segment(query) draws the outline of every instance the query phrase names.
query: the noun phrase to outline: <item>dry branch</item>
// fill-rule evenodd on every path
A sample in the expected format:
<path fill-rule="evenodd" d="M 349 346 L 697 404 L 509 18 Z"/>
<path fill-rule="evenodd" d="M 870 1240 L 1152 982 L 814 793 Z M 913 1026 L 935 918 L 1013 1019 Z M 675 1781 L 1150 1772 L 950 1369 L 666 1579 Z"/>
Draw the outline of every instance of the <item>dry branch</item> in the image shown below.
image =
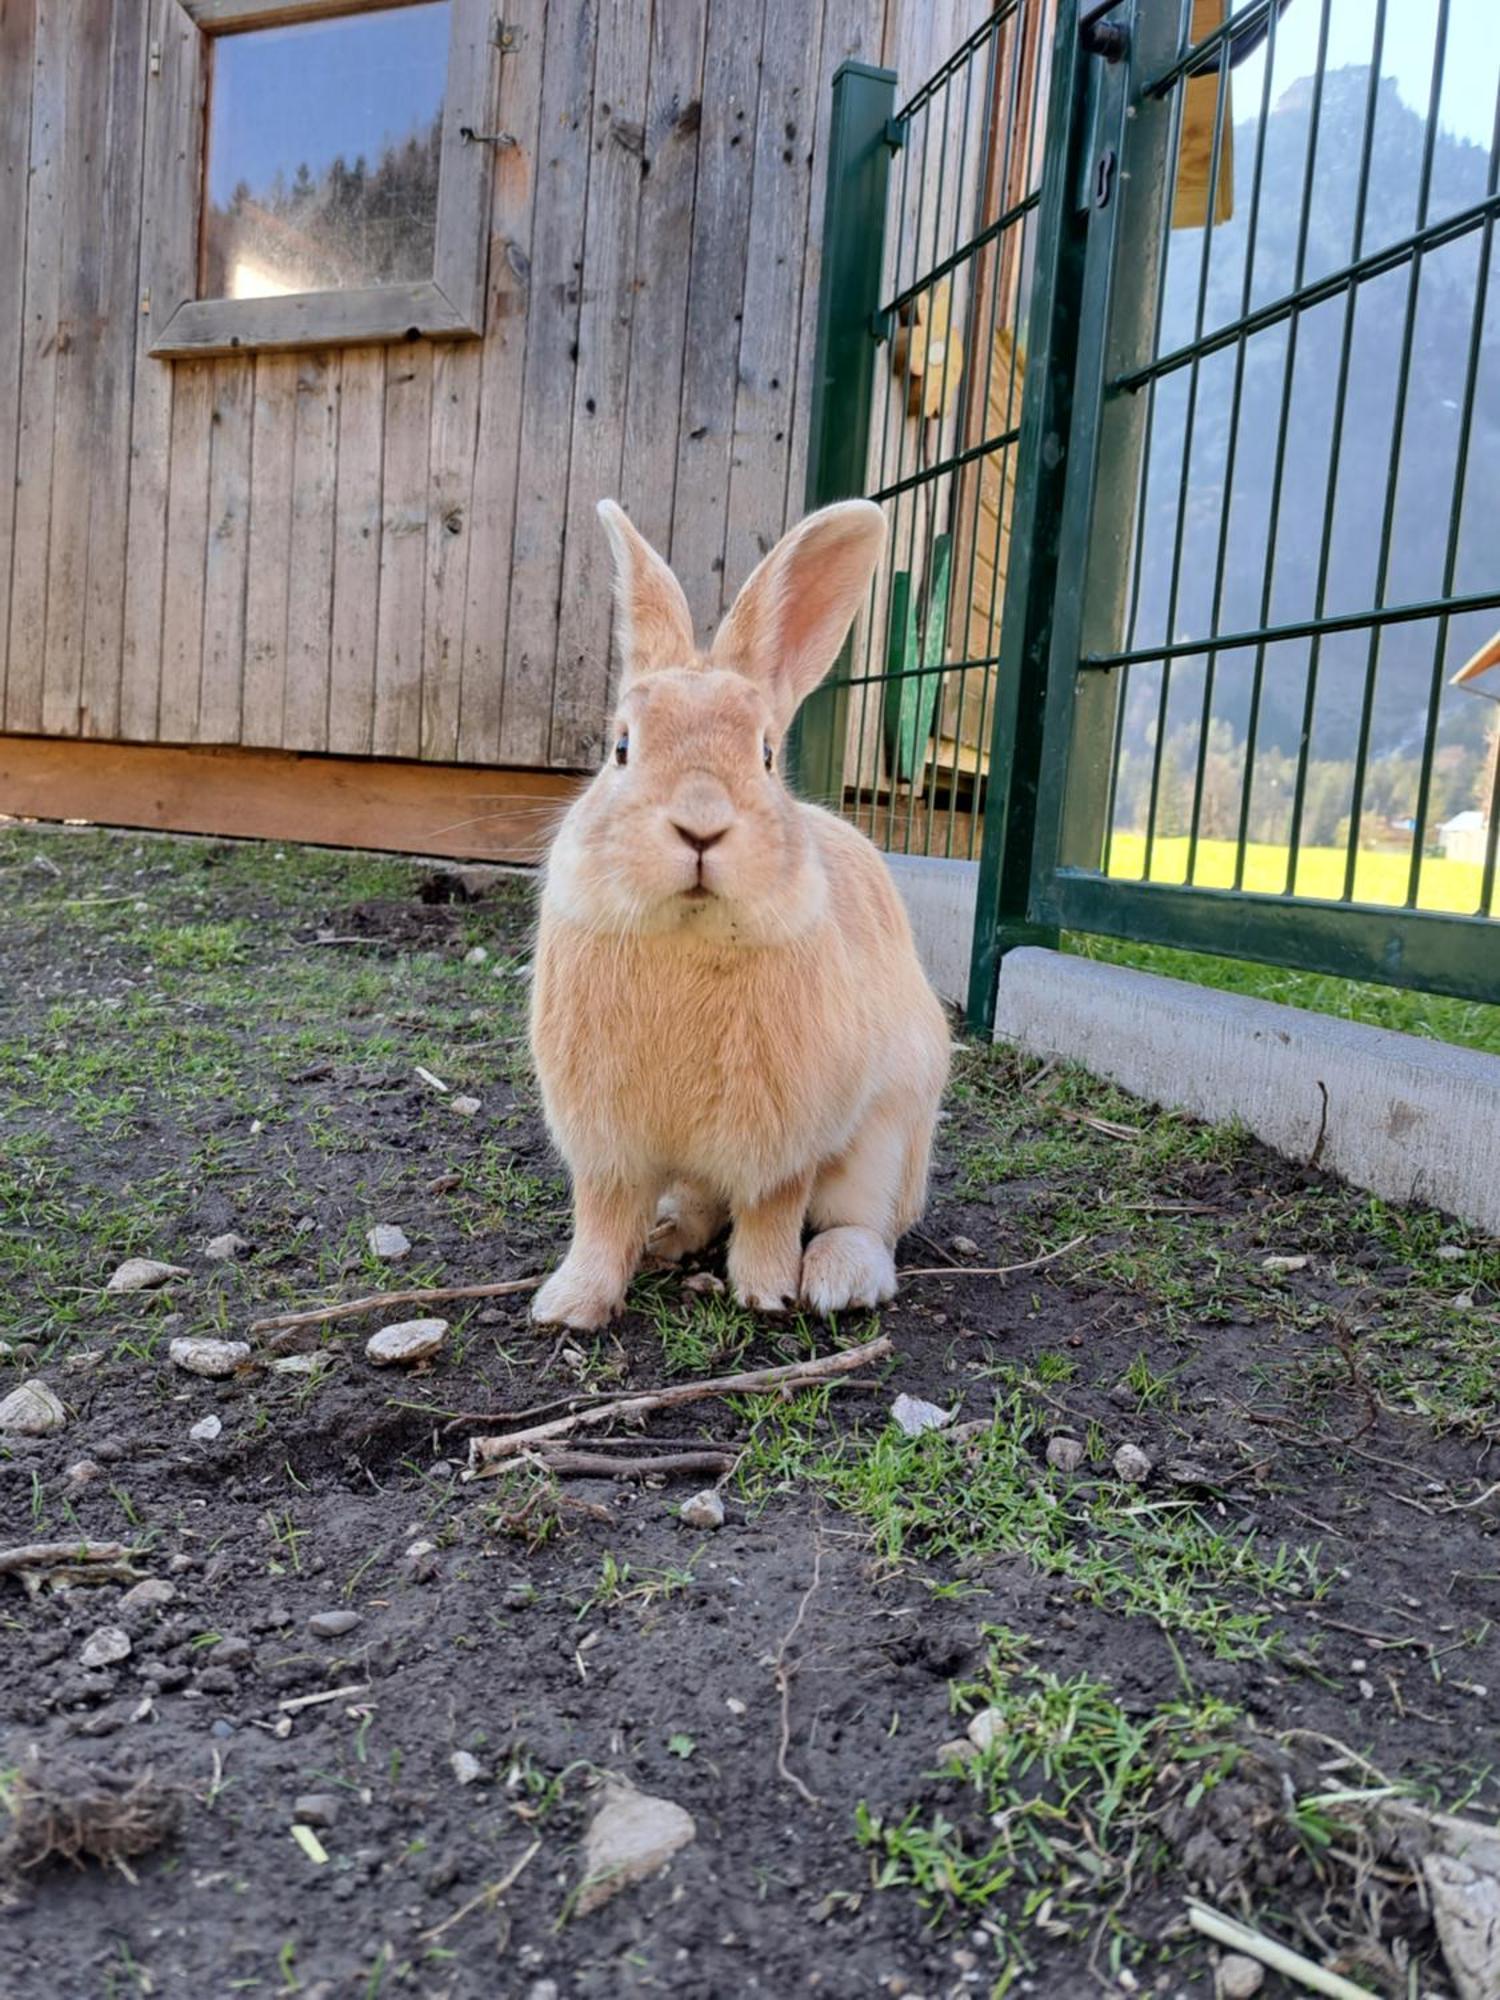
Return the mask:
<path fill-rule="evenodd" d="M 460 1287 L 425 1288 L 372 1295 L 326 1307 L 299 1312 L 274 1315 L 251 1322 L 250 1333 L 257 1334 L 324 1323 L 373 1311 L 397 1307 L 421 1305 L 461 1299 L 505 1296 L 535 1289 L 543 1280 L 537 1277 Z"/>
<path fill-rule="evenodd" d="M 787 1648 L 802 1625 L 808 1606 L 820 1583 L 823 1545 L 820 1539 L 815 1546 L 812 1578 L 800 1601 L 794 1620 L 782 1639 L 775 1657 L 775 1679 L 780 1705 L 780 1734 L 776 1768 L 781 1778 L 795 1789 L 809 1806 L 818 1807 L 823 1802 L 787 1764 L 791 1733 L 790 1708 L 790 1687 L 797 1663 L 787 1663 Z"/>
<path fill-rule="evenodd" d="M 484 1476 L 512 1457 L 571 1434 L 579 1428 L 590 1428 L 713 1396 L 791 1390 L 833 1380 L 889 1356 L 892 1350 L 890 1338 L 883 1335 L 861 1346 L 808 1361 L 755 1370 L 696 1383 L 687 1383 L 631 1394 L 518 1431 L 472 1438 L 466 1479 Z"/>
<path fill-rule="evenodd" d="M 721 1476 L 733 1471 L 739 1453 L 730 1451 L 686 1451 L 642 1457 L 617 1457 L 604 1452 L 588 1452 L 543 1445 L 534 1447 L 531 1456 L 549 1472 L 563 1476 L 596 1477 L 627 1480 L 686 1473 Z"/>
<path fill-rule="evenodd" d="M 1329 1996 L 1333 2000 L 1368 2000 L 1368 1991 L 1237 1920 L 1232 1919 L 1191 1898 L 1187 1909 L 1191 1926 L 1229 1950 L 1255 1959 L 1311 1991 Z"/>
<path fill-rule="evenodd" d="M 949 1267 L 914 1267 L 900 1270 L 897 1275 L 902 1280 L 933 1276 L 989 1278 L 1005 1277 L 1038 1268 L 1057 1260 L 1089 1240 L 1086 1234 L 1078 1236 L 1053 1251 L 1023 1262 L 1003 1267 L 980 1268 L 963 1266 Z"/>
<path fill-rule="evenodd" d="M 123 1564 L 140 1551 L 118 1542 L 97 1543 L 75 1541 L 71 1542 L 42 1542 L 20 1545 L 0 1550 L 0 1575 L 28 1569 L 66 1565 Z"/>

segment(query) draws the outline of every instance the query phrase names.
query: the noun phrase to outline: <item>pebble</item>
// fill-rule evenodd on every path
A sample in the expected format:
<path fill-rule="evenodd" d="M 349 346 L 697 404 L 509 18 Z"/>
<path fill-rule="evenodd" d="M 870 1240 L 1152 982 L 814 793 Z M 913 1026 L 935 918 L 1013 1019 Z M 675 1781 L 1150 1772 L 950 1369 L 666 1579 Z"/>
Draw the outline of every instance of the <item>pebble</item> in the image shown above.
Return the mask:
<path fill-rule="evenodd" d="M 312 1353 L 283 1355 L 271 1358 L 266 1364 L 268 1371 L 277 1374 L 310 1377 L 322 1374 L 332 1364 L 330 1356 L 320 1350 Z"/>
<path fill-rule="evenodd" d="M 211 1442 L 218 1438 L 223 1428 L 221 1419 L 215 1414 L 210 1413 L 192 1425 L 188 1433 L 189 1438 L 201 1442 Z"/>
<path fill-rule="evenodd" d="M 1228 1954 L 1220 1962 L 1217 1975 L 1217 1988 L 1218 2000 L 1251 2000 L 1262 1989 L 1266 1969 L 1257 1961 L 1241 1954 Z"/>
<path fill-rule="evenodd" d="M 212 1649 L 212 1662 L 218 1666 L 242 1667 L 250 1661 L 252 1650 L 250 1642 L 245 1637 L 235 1634 L 224 1634 Z"/>
<path fill-rule="evenodd" d="M 230 1261 L 253 1248 L 248 1240 L 234 1232 L 227 1232 L 211 1239 L 206 1245 L 203 1254 L 210 1261 L 221 1262 Z"/>
<path fill-rule="evenodd" d="M 1456 1263 L 1464 1260 L 1469 1254 L 1467 1246 L 1451 1242 L 1441 1244 L 1436 1248 L 1435 1255 L 1438 1260 L 1447 1263 Z"/>
<path fill-rule="evenodd" d="M 713 1296 L 723 1295 L 726 1289 L 724 1281 L 712 1272 L 700 1271 L 683 1278 L 681 1288 L 685 1291 L 700 1295 Z"/>
<path fill-rule="evenodd" d="M 1066 1475 L 1075 1472 L 1084 1461 L 1085 1451 L 1083 1444 L 1075 1438 L 1064 1435 L 1056 1435 L 1049 1440 L 1046 1451 L 1047 1464 Z"/>
<path fill-rule="evenodd" d="M 1148 1478 L 1153 1468 L 1153 1460 L 1137 1446 L 1128 1443 L 1121 1445 L 1114 1455 L 1112 1463 L 1116 1476 L 1122 1480 L 1131 1483 L 1140 1483 Z"/>
<path fill-rule="evenodd" d="M 293 1802 L 292 1813 L 295 1821 L 314 1827 L 331 1827 L 338 1819 L 341 1803 L 337 1795 L 322 1793 L 300 1795 Z"/>
<path fill-rule="evenodd" d="M 559 2000 L 560 1990 L 556 1981 L 549 1978 L 535 1980 L 527 1991 L 526 2000 Z"/>
<path fill-rule="evenodd" d="M 979 1247 L 975 1239 L 962 1235 L 956 1235 L 949 1239 L 948 1249 L 957 1256 L 972 1257 L 979 1254 Z"/>
<path fill-rule="evenodd" d="M 178 1367 L 203 1377 L 222 1378 L 230 1376 L 250 1360 L 251 1350 L 247 1343 L 189 1336 L 175 1339 L 169 1345 L 169 1358 Z"/>
<path fill-rule="evenodd" d="M 672 1856 L 694 1840 L 698 1829 L 691 1815 L 672 1801 L 636 1791 L 632 1786 L 607 1783 L 603 1801 L 590 1823 L 583 1842 L 583 1883 L 576 1905 L 577 1915 L 587 1915 L 627 1887 L 655 1875 Z"/>
<path fill-rule="evenodd" d="M 0 1433 L 40 1437 L 60 1432 L 66 1424 L 66 1414 L 60 1400 L 40 1378 L 34 1378 L 23 1383 L 0 1402 Z"/>
<path fill-rule="evenodd" d="M 462 1787 L 470 1785 L 484 1777 L 483 1769 L 478 1760 L 469 1751 L 457 1750 L 451 1756 L 449 1762 L 456 1781 Z"/>
<path fill-rule="evenodd" d="M 966 1735 L 969 1743 L 975 1751 L 984 1752 L 991 1748 L 1003 1725 L 1004 1719 L 1000 1710 L 988 1707 L 977 1712 L 969 1721 L 966 1727 Z"/>
<path fill-rule="evenodd" d="M 77 1461 L 66 1468 L 65 1477 L 70 1487 L 81 1487 L 103 1476 L 103 1469 L 94 1460 L 85 1458 Z"/>
<path fill-rule="evenodd" d="M 954 1761 L 967 1762 L 979 1754 L 977 1746 L 967 1738 L 956 1738 L 945 1742 L 939 1746 L 937 1755 L 939 1762 L 945 1763 Z"/>
<path fill-rule="evenodd" d="M 87 1669 L 95 1669 L 115 1664 L 129 1657 L 132 1650 L 132 1643 L 127 1633 L 119 1626 L 105 1626 L 92 1633 L 78 1654 L 79 1663 Z"/>
<path fill-rule="evenodd" d="M 487 963 L 490 955 L 487 949 L 482 945 L 476 944 L 466 952 L 464 962 L 469 965 L 481 966 Z"/>
<path fill-rule="evenodd" d="M 162 1578 L 147 1578 L 126 1591 L 120 1599 L 118 1608 L 122 1611 L 141 1611 L 157 1609 L 174 1600 L 177 1594 L 174 1585 Z"/>
<path fill-rule="evenodd" d="M 176 1278 L 187 1278 L 191 1274 L 185 1269 L 156 1260 L 136 1257 L 125 1260 L 117 1267 L 107 1282 L 105 1289 L 107 1293 L 122 1294 L 157 1288 Z"/>
<path fill-rule="evenodd" d="M 679 1518 L 688 1527 L 707 1530 L 722 1528 L 725 1520 L 725 1511 L 722 1499 L 717 1492 L 710 1489 L 702 1491 L 683 1502 L 679 1510 Z"/>
<path fill-rule="evenodd" d="M 902 1393 L 897 1395 L 891 1407 L 891 1417 L 906 1436 L 915 1437 L 928 1431 L 943 1428 L 951 1422 L 954 1413 L 925 1400 Z"/>
<path fill-rule="evenodd" d="M 1261 1268 L 1269 1273 L 1288 1274 L 1302 1271 L 1308 1266 L 1310 1259 L 1306 1254 L 1295 1254 L 1289 1255 L 1273 1254 L 1263 1258 Z"/>
<path fill-rule="evenodd" d="M 452 1109 L 455 1114 L 467 1118 L 475 1117 L 482 1109 L 480 1099 L 467 1095 L 457 1095 L 452 1100 Z"/>
<path fill-rule="evenodd" d="M 368 1231 L 366 1240 L 371 1253 L 384 1261 L 400 1261 L 409 1255 L 412 1246 L 404 1231 L 399 1226 L 388 1224 L 377 1224 Z"/>
<path fill-rule="evenodd" d="M 334 1638 L 343 1636 L 354 1630 L 363 1622 L 362 1615 L 350 1609 L 336 1609 L 314 1614 L 307 1620 L 307 1630 L 311 1635 L 321 1638 Z"/>
<path fill-rule="evenodd" d="M 419 1318 L 398 1323 L 380 1330 L 371 1337 L 365 1348 L 366 1357 L 376 1365 L 411 1364 L 425 1360 L 437 1352 L 445 1340 L 449 1323 L 442 1318 Z"/>

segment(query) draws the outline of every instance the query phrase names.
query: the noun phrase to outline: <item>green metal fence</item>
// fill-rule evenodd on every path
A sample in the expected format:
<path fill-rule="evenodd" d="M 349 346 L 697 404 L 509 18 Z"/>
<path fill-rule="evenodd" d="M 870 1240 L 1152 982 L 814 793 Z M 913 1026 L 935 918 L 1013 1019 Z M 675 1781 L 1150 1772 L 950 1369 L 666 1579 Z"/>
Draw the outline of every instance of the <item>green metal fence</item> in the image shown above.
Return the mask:
<path fill-rule="evenodd" d="M 1500 628 L 1500 266 L 1491 254 L 1500 187 L 1500 41 L 1480 0 L 1009 0 L 898 111 L 889 74 L 849 67 L 837 79 L 809 500 L 867 491 L 890 510 L 891 551 L 839 673 L 809 706 L 799 746 L 801 782 L 892 849 L 981 861 L 970 1014 L 987 1025 L 1003 950 L 1067 927 L 1500 1000 L 1500 699 L 1500 669 L 1457 687 L 1454 674 Z"/>

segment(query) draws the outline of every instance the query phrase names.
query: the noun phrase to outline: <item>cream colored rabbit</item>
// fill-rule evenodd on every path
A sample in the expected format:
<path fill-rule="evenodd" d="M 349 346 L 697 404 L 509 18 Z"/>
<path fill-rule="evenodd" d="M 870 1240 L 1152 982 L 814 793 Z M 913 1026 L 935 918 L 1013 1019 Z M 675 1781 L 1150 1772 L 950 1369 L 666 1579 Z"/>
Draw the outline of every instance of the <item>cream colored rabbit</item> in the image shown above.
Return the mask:
<path fill-rule="evenodd" d="M 587 1331 L 615 1314 L 645 1250 L 671 1259 L 703 1247 L 729 1222 L 729 1282 L 743 1304 L 774 1311 L 799 1300 L 820 1314 L 881 1303 L 895 1293 L 894 1243 L 923 1210 L 932 1135 L 950 1058 L 947 1020 L 918 963 L 903 906 L 873 845 L 846 823 L 791 796 L 776 770 L 780 744 L 798 706 L 833 663 L 884 546 L 885 522 L 874 504 L 852 500 L 815 513 L 786 535 L 747 581 L 706 658 L 697 653 L 687 602 L 674 576 L 612 501 L 599 506 L 612 545 L 623 678 L 606 765 L 563 819 L 547 863 L 533 991 L 532 1040 L 549 1127 L 574 1179 L 575 1235 L 565 1260 L 535 1297 L 534 1317 Z"/>

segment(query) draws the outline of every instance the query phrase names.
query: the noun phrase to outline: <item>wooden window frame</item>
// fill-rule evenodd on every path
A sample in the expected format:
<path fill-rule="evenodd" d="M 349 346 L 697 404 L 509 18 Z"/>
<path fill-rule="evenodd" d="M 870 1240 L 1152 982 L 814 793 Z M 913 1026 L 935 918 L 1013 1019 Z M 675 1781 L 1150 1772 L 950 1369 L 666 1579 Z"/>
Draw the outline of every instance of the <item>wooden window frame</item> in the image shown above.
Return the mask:
<path fill-rule="evenodd" d="M 148 187 L 142 308 L 151 322 L 150 354 L 166 359 L 484 334 L 496 65 L 494 0 L 453 0 L 440 149 L 433 277 L 403 284 L 299 293 L 256 299 L 198 298 L 199 250 L 206 198 L 204 178 L 210 40 L 222 34 L 389 9 L 412 0 L 156 0 L 151 58 L 155 144 L 149 148 L 157 185 Z"/>

